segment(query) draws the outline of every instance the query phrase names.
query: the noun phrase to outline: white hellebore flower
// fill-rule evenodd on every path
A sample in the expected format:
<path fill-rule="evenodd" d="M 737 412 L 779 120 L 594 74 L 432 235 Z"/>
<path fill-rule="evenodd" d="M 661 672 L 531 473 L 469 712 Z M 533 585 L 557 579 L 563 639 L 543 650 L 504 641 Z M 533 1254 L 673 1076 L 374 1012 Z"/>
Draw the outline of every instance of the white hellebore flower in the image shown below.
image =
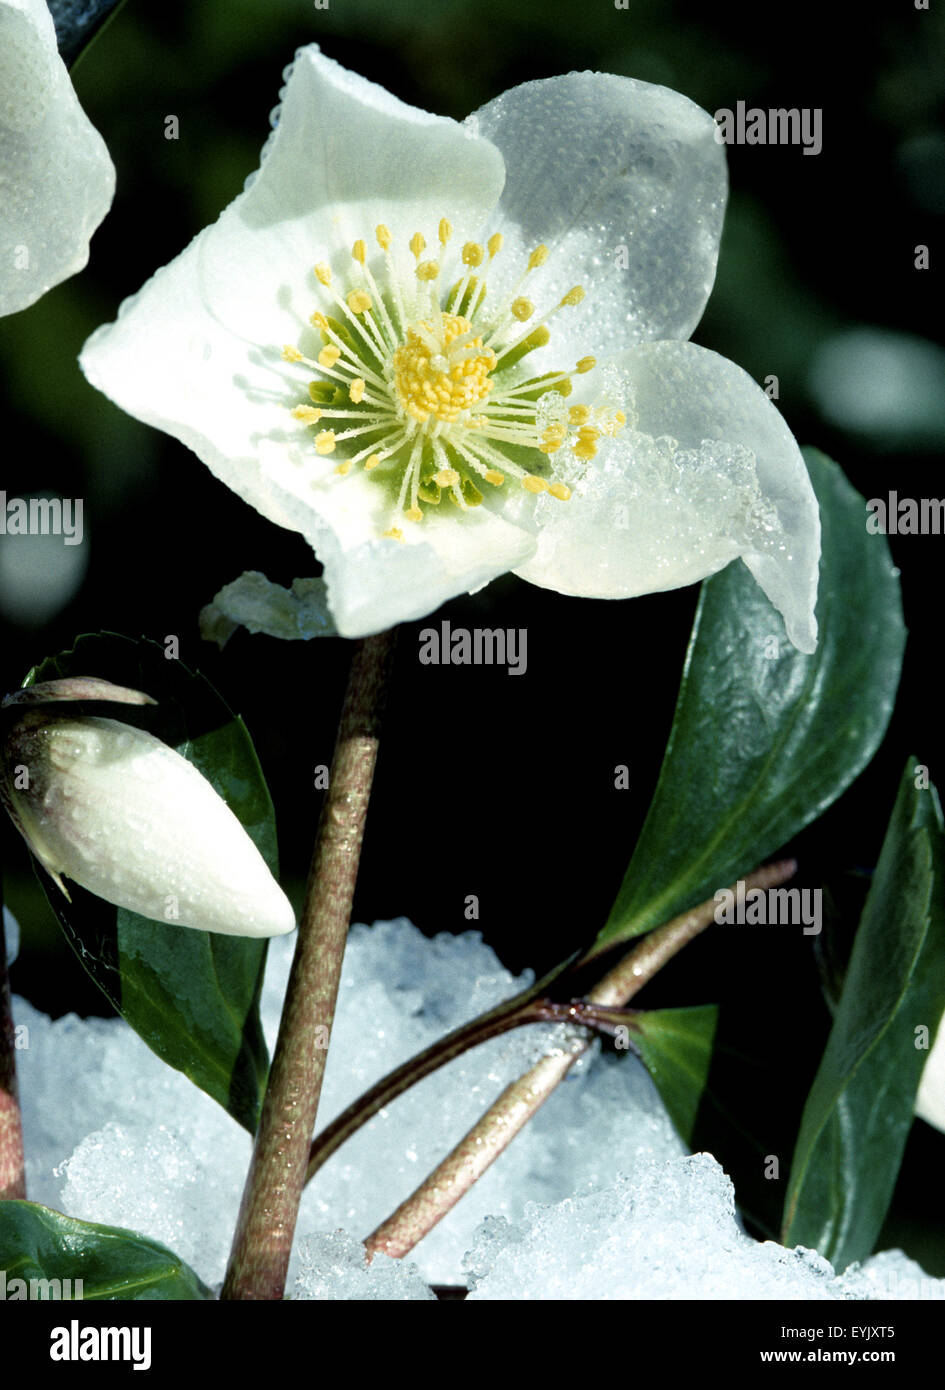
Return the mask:
<path fill-rule="evenodd" d="M 146 732 L 110 718 L 73 714 L 48 707 L 27 709 L 7 733 L 0 765 L 0 798 L 33 853 L 68 899 L 63 875 L 111 903 L 158 921 L 232 935 L 269 938 L 295 929 L 294 911 L 240 821 L 197 768 L 165 743 Z M 4 704 L 30 704 L 45 694 L 48 699 L 97 698 L 149 704 L 148 698 L 94 679 L 83 679 L 37 685 L 8 698 Z"/>
<path fill-rule="evenodd" d="M 90 237 L 107 213 L 114 193 L 115 171 L 103 140 L 82 111 L 65 66 L 58 53 L 54 26 L 45 0 L 0 0 L 0 316 L 14 313 L 31 305 L 52 287 L 82 269 L 88 261 Z"/>
<path fill-rule="evenodd" d="M 624 597 L 689 584 L 742 555 L 803 651 L 813 651 L 820 533 L 816 501 L 796 443 L 768 398 L 740 368 L 686 340 L 700 318 L 714 278 L 726 191 L 725 159 L 711 117 L 684 97 L 659 86 L 606 74 L 578 73 L 515 87 L 460 124 L 409 107 L 308 47 L 297 53 L 258 175 L 224 212 L 88 341 L 80 360 L 89 379 L 128 412 L 184 441 L 227 484 L 274 522 L 304 534 L 324 566 L 330 606 L 342 635 L 360 636 L 421 615 L 509 570 L 538 585 L 569 594 Z"/>

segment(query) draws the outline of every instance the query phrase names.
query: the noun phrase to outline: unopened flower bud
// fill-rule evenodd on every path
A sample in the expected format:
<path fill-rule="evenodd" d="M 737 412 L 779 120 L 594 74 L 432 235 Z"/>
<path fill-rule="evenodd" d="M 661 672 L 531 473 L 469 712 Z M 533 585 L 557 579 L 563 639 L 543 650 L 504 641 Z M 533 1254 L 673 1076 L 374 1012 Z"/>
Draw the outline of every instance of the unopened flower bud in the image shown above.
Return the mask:
<path fill-rule="evenodd" d="M 939 1025 L 938 1032 L 924 1067 L 916 1099 L 915 1113 L 931 1125 L 945 1132 L 945 1020 Z"/>
<path fill-rule="evenodd" d="M 6 702 L 25 706 L 24 712 L 6 735 L 0 772 L 0 797 L 30 848 L 68 899 L 62 875 L 111 903 L 156 920 L 233 935 L 266 937 L 288 933 L 296 924 L 291 906 L 241 823 L 203 775 L 190 762 L 151 734 L 113 719 L 65 712 L 62 705 L 37 707 L 24 698 Z M 129 698 L 110 694 L 107 687 L 91 696 L 100 699 Z"/>

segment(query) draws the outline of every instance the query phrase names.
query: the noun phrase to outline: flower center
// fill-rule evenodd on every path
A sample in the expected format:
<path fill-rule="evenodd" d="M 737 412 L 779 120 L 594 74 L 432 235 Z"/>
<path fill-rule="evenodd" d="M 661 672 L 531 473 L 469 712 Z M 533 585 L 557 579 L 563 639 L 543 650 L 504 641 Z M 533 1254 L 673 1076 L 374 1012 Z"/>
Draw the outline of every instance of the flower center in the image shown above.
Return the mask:
<path fill-rule="evenodd" d="M 323 345 L 314 358 L 289 345 L 282 357 L 316 372 L 308 387 L 310 403 L 292 408 L 295 419 L 315 428 L 315 453 L 336 458 L 335 472 L 343 477 L 359 465 L 388 490 L 394 521 L 419 522 L 446 498 L 463 512 L 485 500 L 482 488 L 499 488 L 510 478 L 532 494 L 544 493 L 564 502 L 571 494 L 562 472 L 573 478 L 595 455 L 602 435 L 615 434 L 626 423 L 623 413 L 564 403 L 573 390 L 572 375 L 587 372 L 596 364 L 592 357 L 581 358 L 570 371 L 529 374 L 526 358 L 550 341 L 549 321 L 559 312 L 584 300 L 584 288 L 575 286 L 535 324 L 536 305 L 521 291 L 529 275 L 548 260 L 547 246 L 535 248 L 513 293 L 492 309 L 486 308 L 488 267 L 502 248 L 502 236 L 494 234 L 485 246 L 468 241 L 461 249 L 459 278 L 447 289 L 441 286 L 441 261 L 424 257 L 426 240 L 417 232 L 408 243 L 416 265 L 408 278 L 393 264 L 391 232 L 381 224 L 375 233 L 385 270 L 376 276 L 369 264 L 365 240 L 354 242 L 352 283 L 339 292 L 327 263 L 316 264 L 315 276 L 328 303 L 309 319 Z M 441 255 L 452 235 L 452 225 L 445 218 L 438 224 Z M 395 524 L 383 534 L 402 540 L 401 526 Z"/>
<path fill-rule="evenodd" d="M 436 319 L 423 320 L 408 329 L 406 343 L 397 348 L 393 356 L 394 382 L 401 409 L 422 425 L 432 416 L 437 421 L 455 423 L 472 407 L 486 398 L 494 385 L 489 375 L 498 360 L 492 348 L 483 348 L 482 338 L 474 336 L 469 320 L 462 316 L 441 312 Z"/>

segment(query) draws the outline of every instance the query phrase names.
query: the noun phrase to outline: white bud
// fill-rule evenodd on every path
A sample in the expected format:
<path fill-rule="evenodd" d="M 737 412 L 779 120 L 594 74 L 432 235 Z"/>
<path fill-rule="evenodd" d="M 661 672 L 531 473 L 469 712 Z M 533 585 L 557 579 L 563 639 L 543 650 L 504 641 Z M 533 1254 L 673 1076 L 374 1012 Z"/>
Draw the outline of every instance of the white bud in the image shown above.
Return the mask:
<path fill-rule="evenodd" d="M 287 933 L 296 927 L 292 908 L 243 826 L 204 776 L 180 754 L 148 733 L 112 719 L 52 713 L 48 709 L 28 711 L 8 733 L 0 776 L 2 799 L 30 848 L 68 898 L 63 875 L 108 901 L 158 921 L 233 935 L 267 937 Z M 28 790 L 16 790 L 10 772 L 14 764 L 26 764 L 30 771 Z M 169 900 L 176 906 L 172 918 L 165 911 Z"/>
<path fill-rule="evenodd" d="M 915 1114 L 945 1133 L 945 1020 L 943 1020 L 931 1050 L 925 1063 L 915 1103 Z"/>

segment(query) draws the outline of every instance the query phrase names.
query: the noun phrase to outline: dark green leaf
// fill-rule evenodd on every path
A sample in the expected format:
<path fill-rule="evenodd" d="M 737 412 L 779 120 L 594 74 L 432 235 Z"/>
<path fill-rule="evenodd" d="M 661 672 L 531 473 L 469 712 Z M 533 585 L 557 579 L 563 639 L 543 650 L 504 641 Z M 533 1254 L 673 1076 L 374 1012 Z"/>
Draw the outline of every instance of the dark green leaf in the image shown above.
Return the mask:
<path fill-rule="evenodd" d="M 162 1244 L 128 1230 L 80 1221 L 32 1202 L 16 1200 L 0 1203 L 0 1270 L 5 1271 L 7 1301 L 24 1298 L 82 1297 L 83 1301 L 106 1300 L 207 1300 L 214 1296 L 189 1267 Z M 81 1294 L 76 1287 L 76 1281 L 81 1279 Z"/>
<path fill-rule="evenodd" d="M 256 1125 L 269 1062 L 258 1008 L 268 942 L 155 922 L 110 904 L 70 883 L 70 904 L 43 873 L 42 878 L 51 906 L 84 966 L 121 1015 L 162 1059 L 187 1075 L 252 1133 Z M 158 702 L 155 707 L 84 705 L 76 707 L 140 725 L 172 745 L 203 773 L 237 816 L 275 875 L 277 858 L 273 807 L 250 739 L 244 727 L 209 684 L 155 644 L 106 634 L 80 637 L 71 651 L 45 661 L 30 673 L 27 683 L 74 675 L 94 675 L 146 692 Z"/>
<path fill-rule="evenodd" d="M 653 801 L 614 908 L 596 943 L 597 951 L 650 929 L 703 900 L 771 856 L 832 803 L 868 763 L 885 732 L 895 699 L 905 638 L 898 580 L 884 536 L 867 534 L 865 504 L 836 465 L 815 450 L 804 453 L 821 508 L 823 543 L 817 613 L 821 635 L 816 653 L 803 656 L 787 640 L 781 618 L 740 561 L 704 582 L 671 733 Z"/>
<path fill-rule="evenodd" d="M 909 762 L 858 930 L 830 1036 L 803 1114 L 785 1202 L 784 1244 L 814 1247 L 840 1269 L 871 1254 L 891 1198 L 913 1114 L 915 1097 L 928 1052 L 918 1047 L 916 1030 L 924 1028 L 933 1040 L 945 1007 L 945 839 L 935 790 L 916 790 L 916 763 Z"/>
<path fill-rule="evenodd" d="M 70 68 L 78 59 L 125 0 L 46 0 L 53 19 L 60 56 Z"/>
<path fill-rule="evenodd" d="M 633 1040 L 675 1126 L 686 1144 L 690 1144 L 692 1132 L 709 1071 L 718 1012 L 717 1005 L 641 1012 L 634 1019 Z"/>

